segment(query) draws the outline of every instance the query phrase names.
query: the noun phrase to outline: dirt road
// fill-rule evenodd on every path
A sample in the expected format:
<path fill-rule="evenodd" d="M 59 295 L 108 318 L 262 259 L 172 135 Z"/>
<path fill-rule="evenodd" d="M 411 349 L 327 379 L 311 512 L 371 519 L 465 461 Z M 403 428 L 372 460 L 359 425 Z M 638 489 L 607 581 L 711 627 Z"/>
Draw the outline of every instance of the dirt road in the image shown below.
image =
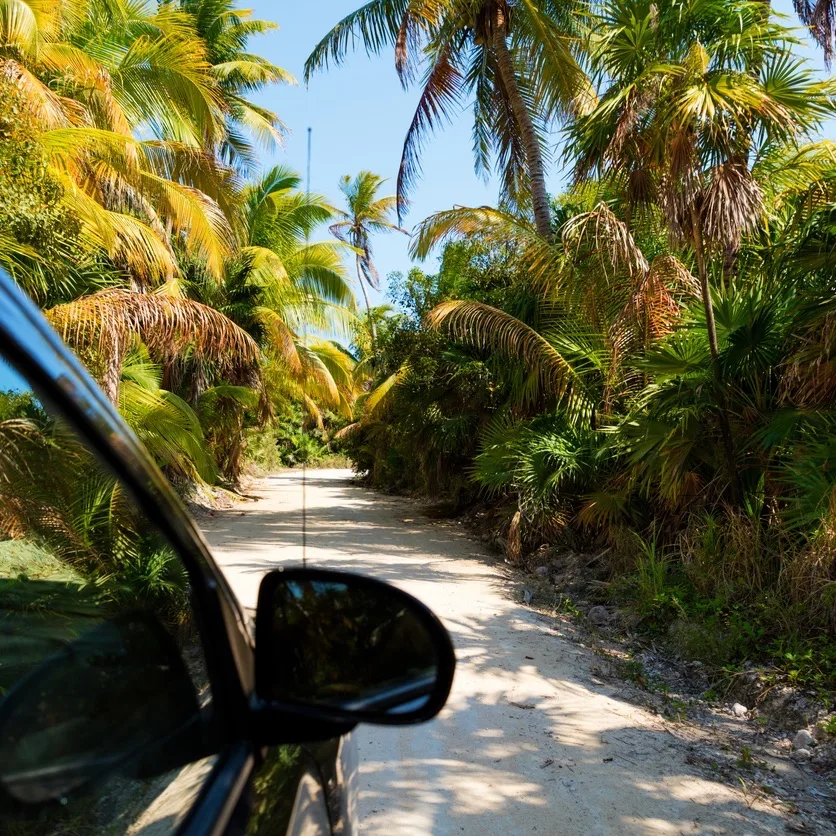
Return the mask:
<path fill-rule="evenodd" d="M 408 500 L 381 496 L 351 484 L 349 471 L 312 471 L 307 480 L 308 564 L 355 570 L 388 580 L 423 599 L 446 622 L 457 648 L 458 668 L 451 698 L 443 713 L 429 725 L 403 729 L 360 727 L 356 733 L 361 764 L 359 804 L 363 834 L 461 834 L 514 836 L 518 834 L 741 834 L 785 832 L 785 819 L 775 810 L 700 774 L 686 762 L 687 748 L 657 717 L 620 697 L 619 683 L 596 683 L 589 670 L 595 660 L 589 651 L 559 637 L 548 620 L 512 600 L 501 559 L 487 555 L 453 524 L 431 522 Z M 301 475 L 294 471 L 264 479 L 251 490 L 259 499 L 204 521 L 205 533 L 243 604 L 254 608 L 260 575 L 278 564 L 300 562 Z"/>

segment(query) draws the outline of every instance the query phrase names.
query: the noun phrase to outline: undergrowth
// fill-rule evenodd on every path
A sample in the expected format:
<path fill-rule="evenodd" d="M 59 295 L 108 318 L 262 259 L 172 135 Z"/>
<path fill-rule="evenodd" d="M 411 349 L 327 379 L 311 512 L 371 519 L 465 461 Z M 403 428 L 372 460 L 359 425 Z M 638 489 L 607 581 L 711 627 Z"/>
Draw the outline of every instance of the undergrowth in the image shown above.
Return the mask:
<path fill-rule="evenodd" d="M 808 551 L 792 552 L 789 541 L 779 542 L 774 531 L 767 537 L 756 529 L 758 522 L 731 515 L 719 520 L 706 516 L 696 519 L 683 534 L 666 542 L 654 531 L 622 540 L 619 552 L 610 559 L 621 569 L 607 590 L 609 601 L 633 613 L 640 636 L 668 643 L 681 657 L 701 661 L 720 675 L 731 676 L 747 662 L 758 667 L 765 682 L 782 682 L 814 690 L 829 699 L 836 690 L 836 641 L 832 628 L 833 610 L 806 596 L 797 581 L 803 577 L 806 585 L 809 574 L 796 572 L 798 562 L 810 562 Z"/>

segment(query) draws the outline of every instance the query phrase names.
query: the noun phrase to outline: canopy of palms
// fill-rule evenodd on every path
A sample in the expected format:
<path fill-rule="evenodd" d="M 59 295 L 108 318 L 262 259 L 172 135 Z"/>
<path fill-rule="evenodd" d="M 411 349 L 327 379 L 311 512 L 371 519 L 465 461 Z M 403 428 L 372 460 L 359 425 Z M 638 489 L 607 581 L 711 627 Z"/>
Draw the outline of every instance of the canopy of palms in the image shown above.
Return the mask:
<path fill-rule="evenodd" d="M 0 28 L 0 57 L 6 97 L 22 94 L 32 135 L 80 222 L 85 246 L 102 249 L 118 268 L 127 270 L 139 285 L 170 279 L 177 271 L 176 249 L 181 245 L 205 260 L 216 275 L 231 249 L 231 228 L 235 226 L 235 175 L 224 167 L 219 152 L 227 157 L 249 153 L 239 129 L 261 127 L 259 137 L 276 136 L 276 117 L 247 102 L 246 95 L 268 82 L 291 79 L 278 68 L 243 51 L 248 36 L 264 30 L 265 25 L 235 16 L 232 4 L 197 2 L 159 6 L 95 0 L 81 4 L 57 2 L 30 4 L 22 0 L 4 0 Z"/>
<path fill-rule="evenodd" d="M 277 115 L 250 100 L 251 96 L 268 85 L 276 83 L 296 84 L 292 75 L 263 57 L 248 51 L 247 45 L 249 38 L 278 28 L 275 23 L 252 18 L 252 11 L 238 8 L 236 0 L 181 0 L 181 8 L 192 17 L 197 32 L 206 44 L 206 56 L 225 103 L 225 136 L 221 151 L 222 158 L 247 172 L 254 166 L 255 158 L 252 142 L 253 138 L 267 150 L 281 144 L 286 128 Z"/>
<path fill-rule="evenodd" d="M 243 190 L 244 211 L 238 247 L 226 263 L 223 280 L 218 284 L 209 273 L 196 266 L 187 285 L 187 292 L 208 303 L 252 335 L 267 356 L 284 370 L 284 375 L 271 375 L 274 396 L 313 394 L 322 403 L 337 410 L 350 394 L 334 380 L 330 349 L 321 340 L 311 339 L 305 332 L 346 333 L 354 316 L 355 303 L 343 262 L 345 245 L 337 240 L 313 241 L 309 239 L 319 226 L 334 218 L 335 211 L 321 196 L 301 191 L 299 175 L 280 165 L 267 172 L 259 181 Z M 314 401 L 306 403 L 313 411 Z"/>
<path fill-rule="evenodd" d="M 0 260 L 33 295 L 52 307 L 48 316 L 99 377 L 113 403 L 123 403 L 120 386 L 126 359 L 135 350 L 147 351 L 160 369 L 161 397 L 170 411 L 179 394 L 194 408 L 231 428 L 232 439 L 210 430 L 208 436 L 225 478 L 236 481 L 241 464 L 243 420 L 245 410 L 268 416 L 271 397 L 285 397 L 345 410 L 352 393 L 332 379 L 340 371 L 330 349 L 304 337 L 305 329 L 347 329 L 354 303 L 336 241 L 307 242 L 311 231 L 334 216 L 323 199 L 301 194 L 297 176 L 277 168 L 250 186 L 240 180 L 254 164 L 254 144 L 276 146 L 284 129 L 277 116 L 250 100 L 264 85 L 295 81 L 274 63 L 248 50 L 248 39 L 272 28 L 230 0 L 189 0 L 160 4 L 100 0 L 39 2 L 4 0 L 0 5 L 0 88 L 9 118 L 0 127 L 5 141 L 2 171 L 14 172 L 20 158 L 27 161 L 22 175 L 0 178 L 8 231 L 0 235 Z M 277 375 L 262 375 L 264 363 L 280 362 L 286 388 L 277 387 Z"/>
<path fill-rule="evenodd" d="M 579 179 L 593 169 L 620 194 L 630 210 L 658 206 L 672 235 L 694 251 L 711 351 L 715 364 L 720 352 L 708 279 L 712 253 L 725 254 L 724 268 L 729 269 L 742 235 L 755 227 L 764 211 L 762 192 L 751 171 L 751 162 L 775 147 L 788 143 L 820 121 L 831 110 L 830 91 L 801 64 L 786 56 L 787 29 L 768 20 L 768 11 L 760 3 L 714 1 L 680 9 L 624 2 L 604 3 L 591 23 L 590 52 L 593 69 L 606 88 L 596 107 L 574 125 L 571 142 Z M 735 460 L 722 382 L 718 377 L 716 390 L 729 471 L 734 474 Z"/>
<path fill-rule="evenodd" d="M 373 0 L 338 23 L 310 54 L 305 67 L 306 80 L 317 70 L 341 63 L 350 49 L 359 43 L 375 54 L 387 47 L 394 47 L 396 68 L 405 86 L 421 71 L 421 97 L 404 143 L 397 187 L 399 214 L 420 173 L 420 152 L 430 133 L 469 104 L 473 107 L 473 146 L 477 173 L 487 175 L 494 159 L 505 201 L 532 208 L 539 234 L 548 238 L 551 229 L 544 166 L 549 157 L 548 132 L 556 117 L 589 106 L 590 85 L 576 59 L 577 18 L 572 4 L 545 2 L 493 0 L 445 0 L 431 3 L 424 0 Z"/>

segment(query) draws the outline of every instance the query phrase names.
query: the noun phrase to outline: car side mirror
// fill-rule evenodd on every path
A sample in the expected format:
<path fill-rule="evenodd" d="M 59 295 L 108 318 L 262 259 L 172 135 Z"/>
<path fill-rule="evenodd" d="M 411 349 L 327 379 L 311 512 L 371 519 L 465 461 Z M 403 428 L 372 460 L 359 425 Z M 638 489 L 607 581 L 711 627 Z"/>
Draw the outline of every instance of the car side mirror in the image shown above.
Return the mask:
<path fill-rule="evenodd" d="M 448 698 L 455 667 L 455 655 L 448 632 L 434 614 L 413 596 L 379 580 L 343 572 L 315 569 L 287 569 L 274 571 L 265 576 L 260 587 L 256 619 L 256 692 L 263 704 L 315 720 L 353 725 L 359 722 L 398 725 L 422 722 L 438 714 Z"/>

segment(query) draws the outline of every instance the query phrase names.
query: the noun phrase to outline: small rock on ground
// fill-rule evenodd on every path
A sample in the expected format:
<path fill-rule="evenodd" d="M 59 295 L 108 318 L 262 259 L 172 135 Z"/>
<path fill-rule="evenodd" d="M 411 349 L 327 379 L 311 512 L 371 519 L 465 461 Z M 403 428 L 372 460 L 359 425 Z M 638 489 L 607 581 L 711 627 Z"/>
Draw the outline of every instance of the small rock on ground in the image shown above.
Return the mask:
<path fill-rule="evenodd" d="M 607 608 L 603 606 L 599 605 L 591 607 L 588 613 L 588 617 L 591 623 L 597 626 L 605 626 L 610 621 L 610 614 Z"/>
<path fill-rule="evenodd" d="M 806 729 L 800 729 L 793 738 L 793 748 L 796 750 L 808 749 L 815 743 L 812 734 Z"/>

